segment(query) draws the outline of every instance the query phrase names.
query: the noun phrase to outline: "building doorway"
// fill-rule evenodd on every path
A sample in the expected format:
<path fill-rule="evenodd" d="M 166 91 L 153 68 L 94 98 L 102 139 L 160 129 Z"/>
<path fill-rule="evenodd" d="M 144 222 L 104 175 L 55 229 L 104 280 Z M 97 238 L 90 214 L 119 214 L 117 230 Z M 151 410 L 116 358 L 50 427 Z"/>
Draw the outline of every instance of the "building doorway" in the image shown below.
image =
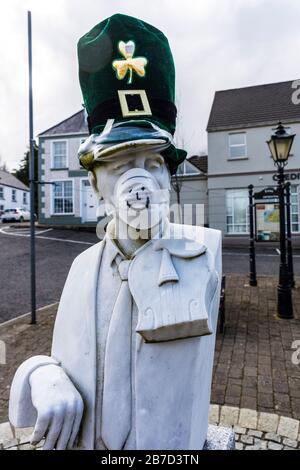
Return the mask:
<path fill-rule="evenodd" d="M 82 221 L 85 222 L 93 222 L 97 221 L 97 200 L 93 190 L 88 180 L 82 180 Z"/>

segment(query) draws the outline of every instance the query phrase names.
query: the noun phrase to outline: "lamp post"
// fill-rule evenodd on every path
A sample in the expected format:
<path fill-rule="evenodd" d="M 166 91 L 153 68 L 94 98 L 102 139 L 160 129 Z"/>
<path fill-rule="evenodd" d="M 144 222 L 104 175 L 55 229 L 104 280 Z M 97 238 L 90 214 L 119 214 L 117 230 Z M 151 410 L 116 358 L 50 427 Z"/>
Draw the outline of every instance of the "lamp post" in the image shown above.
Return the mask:
<path fill-rule="evenodd" d="M 249 202 L 249 210 L 250 240 L 249 253 L 250 267 L 250 271 L 249 282 L 250 286 L 257 286 L 256 269 L 255 245 L 254 240 L 254 216 L 253 218 L 254 205 L 253 198 L 254 200 L 253 191 L 253 186 L 252 184 L 248 186 Z"/>
<path fill-rule="evenodd" d="M 291 135 L 287 133 L 285 127 L 279 122 L 275 132 L 267 143 L 271 152 L 272 157 L 278 170 L 277 176 L 279 201 L 280 225 L 280 260 L 279 283 L 277 289 L 278 297 L 277 312 L 279 318 L 288 319 L 293 318 L 293 310 L 291 285 L 287 262 L 286 245 L 285 211 L 285 195 L 284 172 L 284 167 L 286 166 L 295 135 Z"/>

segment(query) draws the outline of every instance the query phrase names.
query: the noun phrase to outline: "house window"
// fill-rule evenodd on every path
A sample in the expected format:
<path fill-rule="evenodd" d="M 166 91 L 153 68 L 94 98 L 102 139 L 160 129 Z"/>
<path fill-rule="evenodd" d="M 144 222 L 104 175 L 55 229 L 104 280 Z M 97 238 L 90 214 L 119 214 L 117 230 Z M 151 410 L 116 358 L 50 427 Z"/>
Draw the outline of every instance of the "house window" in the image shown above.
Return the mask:
<path fill-rule="evenodd" d="M 12 202 L 17 202 L 16 195 L 16 190 L 14 189 L 12 189 Z"/>
<path fill-rule="evenodd" d="M 247 190 L 239 189 L 241 190 L 226 190 L 226 218 L 227 234 L 245 234 L 249 233 L 249 225 L 248 194 Z"/>
<path fill-rule="evenodd" d="M 73 181 L 60 181 L 53 184 L 53 214 L 68 214 L 73 213 Z"/>
<path fill-rule="evenodd" d="M 26 205 L 27 205 L 27 193 L 25 192 L 23 192 L 23 204 Z"/>
<path fill-rule="evenodd" d="M 52 143 L 53 159 L 53 168 L 58 169 L 67 167 L 67 142 L 65 141 L 58 141 Z"/>
<path fill-rule="evenodd" d="M 247 157 L 246 138 L 246 133 L 232 133 L 234 134 L 229 134 L 229 158 L 243 158 Z"/>
<path fill-rule="evenodd" d="M 291 198 L 290 196 L 291 206 L 291 229 L 293 233 L 298 232 L 299 232 L 299 215 L 298 194 L 298 186 L 292 185 L 290 188 Z"/>
<path fill-rule="evenodd" d="M 189 162 L 185 160 L 179 165 L 179 166 L 177 170 L 177 176 L 181 176 L 190 175 L 200 174 L 200 172 L 194 165 Z"/>
<path fill-rule="evenodd" d="M 0 199 L 2 199 L 3 201 L 4 197 L 4 189 L 1 185 L 0 188 Z"/>

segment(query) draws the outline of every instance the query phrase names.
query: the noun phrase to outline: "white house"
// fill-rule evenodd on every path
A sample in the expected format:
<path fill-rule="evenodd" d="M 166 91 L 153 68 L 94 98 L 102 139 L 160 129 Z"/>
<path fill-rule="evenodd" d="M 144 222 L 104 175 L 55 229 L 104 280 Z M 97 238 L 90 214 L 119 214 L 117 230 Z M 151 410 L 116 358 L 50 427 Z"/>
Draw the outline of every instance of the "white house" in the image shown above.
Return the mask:
<path fill-rule="evenodd" d="M 39 185 L 39 222 L 44 224 L 63 225 L 95 224 L 97 220 L 96 211 L 97 207 L 97 203 L 88 180 L 88 175 L 87 171 L 81 168 L 77 156 L 78 149 L 80 144 L 88 135 L 88 131 L 83 110 L 45 131 L 39 135 L 39 181 L 46 183 Z"/>
<path fill-rule="evenodd" d="M 0 169 L 0 213 L 7 209 L 22 208 L 29 210 L 29 188 L 14 176 L 8 172 Z"/>
<path fill-rule="evenodd" d="M 210 227 L 222 230 L 224 236 L 245 235 L 249 233 L 248 214 L 248 185 L 254 185 L 254 190 L 258 191 L 266 187 L 276 185 L 276 169 L 266 142 L 270 137 L 277 125 L 278 121 L 282 122 L 290 132 L 296 135 L 289 160 L 285 170 L 287 179 L 291 181 L 291 194 L 292 232 L 296 234 L 300 232 L 299 218 L 300 164 L 300 105 L 293 104 L 292 97 L 295 90 L 292 86 L 292 81 L 283 82 L 222 91 L 216 91 L 207 127 L 208 137 L 208 219 Z"/>

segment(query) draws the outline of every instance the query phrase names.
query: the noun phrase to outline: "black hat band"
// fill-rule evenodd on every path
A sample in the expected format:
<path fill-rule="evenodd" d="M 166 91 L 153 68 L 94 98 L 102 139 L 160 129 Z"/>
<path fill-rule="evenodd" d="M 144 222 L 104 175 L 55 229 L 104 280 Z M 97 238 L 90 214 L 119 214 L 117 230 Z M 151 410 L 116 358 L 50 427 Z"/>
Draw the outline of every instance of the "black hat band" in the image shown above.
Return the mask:
<path fill-rule="evenodd" d="M 145 111 L 145 104 L 140 92 L 144 91 L 137 90 L 135 93 L 134 91 L 124 94 L 128 111 L 129 111 L 126 117 L 143 116 L 153 116 L 171 122 L 175 127 L 177 112 L 176 106 L 171 102 L 160 99 L 147 97 L 147 103 L 150 107 L 149 112 Z M 121 107 L 120 100 L 116 98 L 100 103 L 87 118 L 89 133 L 91 134 L 93 129 L 99 125 L 99 123 L 104 123 L 109 119 L 124 119 L 124 114 Z"/>

